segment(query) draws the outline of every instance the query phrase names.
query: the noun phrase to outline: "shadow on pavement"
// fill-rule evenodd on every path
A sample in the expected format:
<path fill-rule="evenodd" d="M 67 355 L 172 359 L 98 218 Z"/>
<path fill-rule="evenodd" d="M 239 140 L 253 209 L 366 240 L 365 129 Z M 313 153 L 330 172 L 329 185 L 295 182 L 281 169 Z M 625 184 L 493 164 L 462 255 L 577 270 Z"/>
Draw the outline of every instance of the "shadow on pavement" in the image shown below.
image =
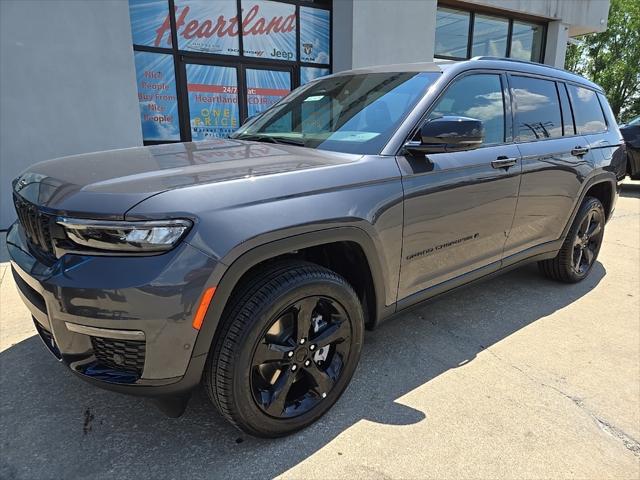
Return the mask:
<path fill-rule="evenodd" d="M 32 337 L 0 353 L 0 423 L 2 438 L 0 478 L 37 478 L 114 477 L 161 478 L 227 478 L 274 477 L 297 465 L 361 419 L 391 425 L 407 425 L 423 421 L 430 414 L 395 403 L 397 399 L 441 374 L 473 360 L 479 352 L 543 317 L 574 302 L 592 290 L 607 273 L 599 262 L 588 279 L 577 285 L 557 284 L 538 275 L 535 266 L 528 266 L 419 307 L 366 333 L 362 360 L 350 386 L 334 408 L 318 422 L 300 433 L 279 440 L 261 440 L 246 436 L 227 424 L 209 404 L 203 392 L 196 392 L 184 416 L 179 419 L 167 419 L 147 400 L 124 396 L 95 388 L 74 377 L 53 359 L 37 337 Z M 478 392 L 460 392 L 472 395 Z"/>

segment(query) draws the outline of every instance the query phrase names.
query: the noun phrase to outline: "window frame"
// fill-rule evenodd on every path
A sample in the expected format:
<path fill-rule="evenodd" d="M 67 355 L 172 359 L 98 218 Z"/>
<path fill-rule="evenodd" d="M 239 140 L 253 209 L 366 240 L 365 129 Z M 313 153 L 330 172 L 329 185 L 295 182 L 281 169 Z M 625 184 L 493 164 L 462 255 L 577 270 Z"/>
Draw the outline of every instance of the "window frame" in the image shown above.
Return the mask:
<path fill-rule="evenodd" d="M 555 79 L 541 75 L 537 75 L 533 74 L 516 72 L 508 72 L 510 94 L 512 99 L 513 105 L 512 111 L 513 117 L 514 139 L 516 143 L 529 143 L 545 141 L 552 141 L 574 136 L 577 136 L 577 134 L 565 136 L 564 131 L 564 114 L 558 88 L 559 81 Z M 562 135 L 557 137 L 541 138 L 522 140 L 519 135 L 519 129 L 516 133 L 516 123 L 517 113 L 516 96 L 514 92 L 513 77 L 522 77 L 535 79 L 549 82 L 553 84 L 556 94 L 556 98 L 560 113 L 560 119 L 561 123 Z M 571 105 L 571 114 L 573 119 L 573 109 Z M 574 121 L 574 131 L 575 129 L 575 119 Z"/>
<path fill-rule="evenodd" d="M 510 58 L 512 45 L 513 25 L 515 21 L 522 23 L 527 23 L 540 26 L 542 29 L 542 39 L 540 51 L 540 58 L 536 60 L 529 60 L 533 62 L 543 63 L 546 52 L 546 48 L 548 27 L 548 23 L 521 16 L 513 15 L 505 15 L 491 10 L 477 9 L 473 10 L 462 7 L 457 4 L 453 4 L 438 2 L 437 8 L 445 8 L 462 12 L 469 14 L 469 28 L 467 40 L 467 50 L 466 57 L 460 57 L 440 55 L 435 52 L 435 41 L 434 44 L 434 58 L 455 61 L 467 60 L 472 58 L 473 42 L 473 35 L 474 31 L 476 14 L 497 18 L 508 21 L 508 30 L 506 54 L 504 58 Z"/>
<path fill-rule="evenodd" d="M 469 76 L 482 75 L 493 75 L 499 77 L 501 84 L 503 102 L 505 129 L 504 142 L 485 144 L 484 142 L 478 149 L 509 145 L 515 143 L 514 139 L 513 122 L 513 101 L 508 81 L 507 72 L 501 70 L 483 69 L 475 69 L 462 72 L 454 77 L 443 87 L 435 98 L 430 103 L 421 115 L 419 119 L 401 144 L 396 154 L 397 156 L 402 151 L 404 144 L 414 138 L 418 133 L 425 122 L 441 100 L 455 83 L 460 80 Z"/>
<path fill-rule="evenodd" d="M 577 136 L 581 136 L 596 135 L 604 134 L 609 132 L 611 127 L 606 113 L 599 96 L 600 92 L 595 89 L 589 87 L 576 82 L 565 82 L 568 96 L 571 107 L 572 112 L 574 121 L 574 128 Z M 594 93 L 604 120 L 605 125 L 605 129 L 597 132 L 581 133 L 578 132 L 578 128 L 577 117 L 575 113 L 575 107 L 573 103 L 573 100 L 569 91 L 569 86 L 573 86 L 577 88 L 581 88 L 592 91 Z"/>
<path fill-rule="evenodd" d="M 139 51 L 172 55 L 173 59 L 176 85 L 177 109 L 179 120 L 180 140 L 143 140 L 143 145 L 156 145 L 160 144 L 188 142 L 192 141 L 189 112 L 186 70 L 186 64 L 193 63 L 235 67 L 238 75 L 238 100 L 239 124 L 242 125 L 248 118 L 246 83 L 244 73 L 245 68 L 257 69 L 278 70 L 291 69 L 291 91 L 300 86 L 300 68 L 305 67 L 312 67 L 329 69 L 329 74 L 333 73 L 333 2 L 315 2 L 311 0 L 271 0 L 278 2 L 295 6 L 296 22 L 296 59 L 291 61 L 287 60 L 275 60 L 256 57 L 245 56 L 243 52 L 243 36 L 241 26 L 238 38 L 239 55 L 226 55 L 178 49 L 178 38 L 176 25 L 175 0 L 165 0 L 168 5 L 171 47 L 160 47 L 131 44 L 133 52 Z M 300 60 L 300 36 L 301 32 L 300 17 L 300 7 L 306 7 L 329 11 L 329 64 L 304 62 Z M 238 24 L 242 26 L 242 0 L 235 0 Z"/>
<path fill-rule="evenodd" d="M 584 135 L 577 132 L 577 124 L 575 118 L 574 107 L 568 91 L 568 86 L 573 85 L 577 87 L 584 88 L 591 90 L 598 95 L 598 91 L 583 84 L 567 80 L 559 80 L 556 78 L 544 75 L 527 72 L 513 71 L 507 71 L 507 79 L 509 82 L 509 89 L 513 104 L 512 106 L 512 110 L 514 126 L 514 143 L 525 143 L 560 140 L 562 139 L 580 137 Z M 574 129 L 575 133 L 572 135 L 564 135 L 561 137 L 557 137 L 531 140 L 527 142 L 520 141 L 515 134 L 515 116 L 516 112 L 515 105 L 515 97 L 512 92 L 511 79 L 512 76 L 526 76 L 554 82 L 558 85 L 565 85 L 570 108 L 571 115 L 574 125 Z M 608 122 L 605 114 L 605 122 L 607 122 L 607 132 L 608 130 Z M 561 103 L 560 105 L 562 115 L 564 115 Z M 601 134 L 606 132 L 604 130 L 603 132 L 593 133 L 594 134 Z M 593 135 L 591 133 L 586 135 Z"/>

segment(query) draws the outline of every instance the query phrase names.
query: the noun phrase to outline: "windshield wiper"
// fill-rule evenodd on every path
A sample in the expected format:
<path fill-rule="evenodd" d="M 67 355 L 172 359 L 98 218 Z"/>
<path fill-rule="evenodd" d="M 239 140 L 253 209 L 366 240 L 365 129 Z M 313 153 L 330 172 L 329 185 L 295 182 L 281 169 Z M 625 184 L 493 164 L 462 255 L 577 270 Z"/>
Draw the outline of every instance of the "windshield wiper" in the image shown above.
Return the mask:
<path fill-rule="evenodd" d="M 273 143 L 278 144 L 287 144 L 299 146 L 305 146 L 305 142 L 303 140 L 299 140 L 286 137 L 275 136 L 267 135 L 243 135 L 236 137 L 236 139 L 252 141 L 260 141 Z"/>

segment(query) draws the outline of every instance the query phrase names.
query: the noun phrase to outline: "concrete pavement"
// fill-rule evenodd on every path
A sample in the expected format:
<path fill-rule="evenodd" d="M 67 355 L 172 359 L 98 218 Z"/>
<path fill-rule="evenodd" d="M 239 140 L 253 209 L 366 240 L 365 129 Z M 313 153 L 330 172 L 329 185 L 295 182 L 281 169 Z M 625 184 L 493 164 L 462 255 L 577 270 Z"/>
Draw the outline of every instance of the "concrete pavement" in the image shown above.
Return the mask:
<path fill-rule="evenodd" d="M 422 306 L 366 335 L 362 361 L 351 385 L 336 406 L 315 425 L 289 438 L 267 441 L 247 437 L 231 427 L 211 408 L 202 392 L 197 392 L 183 418 L 165 419 L 150 402 L 96 389 L 71 375 L 49 355 L 36 336 L 26 309 L 19 301 L 7 263 L 0 264 L 0 478 L 266 478 L 270 477 L 331 479 L 338 478 L 640 478 L 640 183 L 626 184 L 613 218 L 608 224 L 600 257 L 590 277 L 578 285 L 561 285 L 542 278 L 531 265 Z"/>

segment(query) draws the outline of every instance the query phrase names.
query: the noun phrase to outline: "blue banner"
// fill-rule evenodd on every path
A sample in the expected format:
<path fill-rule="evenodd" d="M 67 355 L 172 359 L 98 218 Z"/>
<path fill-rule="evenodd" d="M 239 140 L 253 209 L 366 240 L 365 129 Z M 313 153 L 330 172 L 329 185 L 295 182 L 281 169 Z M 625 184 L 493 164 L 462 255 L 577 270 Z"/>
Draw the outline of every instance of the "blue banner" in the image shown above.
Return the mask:
<path fill-rule="evenodd" d="M 239 55 L 239 31 L 236 2 L 232 0 L 175 0 L 176 14 L 176 26 L 179 49 L 206 53 L 230 55 Z"/>
<path fill-rule="evenodd" d="M 187 64 L 186 66 L 191 132 L 193 141 L 215 138 L 221 138 L 226 137 L 238 128 L 239 124 L 238 95 L 238 90 L 236 69 L 232 67 Z"/>
<path fill-rule="evenodd" d="M 297 57 L 296 52 L 296 5 L 265 0 L 242 0 L 242 24 L 244 56 L 257 57 L 279 60 L 295 61 Z"/>
<path fill-rule="evenodd" d="M 246 69 L 246 75 L 248 114 L 249 118 L 269 108 L 290 92 L 291 88 L 291 77 L 289 72 L 283 71 L 279 71 L 252 69 Z"/>
<path fill-rule="evenodd" d="M 330 75 L 330 71 L 328 68 L 306 67 L 300 67 L 300 84 L 303 85 L 309 82 L 326 75 Z"/>
<path fill-rule="evenodd" d="M 165 20 L 168 20 L 169 9 L 167 0 L 129 0 L 129 10 L 131 25 L 133 44 L 147 46 L 157 46 L 170 47 L 170 42 L 161 46 L 158 37 L 158 27 L 162 25 Z"/>
<path fill-rule="evenodd" d="M 170 140 L 180 140 L 180 136 L 173 57 L 171 55 L 146 52 L 135 52 L 134 56 L 135 62 L 139 103 L 143 135 L 143 139 L 159 141 Z"/>
<path fill-rule="evenodd" d="M 309 63 L 326 64 L 330 64 L 330 12 L 326 10 L 307 7 L 300 7 L 300 61 Z"/>

